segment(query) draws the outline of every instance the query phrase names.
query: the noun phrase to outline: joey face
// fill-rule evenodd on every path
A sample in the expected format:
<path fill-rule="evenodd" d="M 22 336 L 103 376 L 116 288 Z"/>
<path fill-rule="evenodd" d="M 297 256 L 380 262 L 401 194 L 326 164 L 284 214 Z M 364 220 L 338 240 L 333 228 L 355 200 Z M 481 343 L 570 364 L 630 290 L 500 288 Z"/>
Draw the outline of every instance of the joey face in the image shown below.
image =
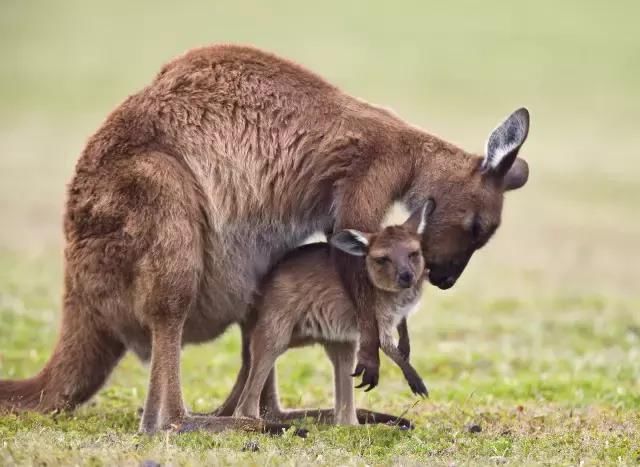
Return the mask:
<path fill-rule="evenodd" d="M 424 190 L 417 187 L 416 191 L 427 191 L 434 200 L 437 206 L 424 232 L 422 245 L 431 283 L 444 290 L 452 287 L 464 270 L 474 252 L 488 242 L 500 224 L 504 192 L 519 188 L 525 184 L 528 178 L 528 167 L 525 161 L 516 157 L 527 136 L 529 124 L 529 115 L 526 109 L 519 109 L 493 131 L 488 139 L 485 157 L 465 155 L 461 158 L 456 158 L 456 171 L 446 170 L 446 177 L 422 182 Z"/>
<path fill-rule="evenodd" d="M 381 232 L 373 233 L 366 233 L 350 229 L 341 231 L 332 236 L 330 242 L 333 246 L 353 255 L 360 256 L 365 256 L 366 267 L 369 278 L 375 287 L 390 292 L 398 292 L 404 289 L 414 287 L 418 281 L 423 280 L 425 264 L 421 246 L 422 235 L 427 224 L 427 219 L 433 210 L 433 202 L 428 202 L 413 213 L 405 223 L 401 225 L 385 227 Z"/>
<path fill-rule="evenodd" d="M 420 235 L 398 226 L 392 226 L 386 228 L 381 232 L 372 236 L 370 246 L 366 258 L 366 267 L 370 279 L 377 288 L 392 292 L 397 292 L 403 289 L 414 287 L 418 281 L 423 279 L 424 271 L 424 260 L 421 250 Z"/>

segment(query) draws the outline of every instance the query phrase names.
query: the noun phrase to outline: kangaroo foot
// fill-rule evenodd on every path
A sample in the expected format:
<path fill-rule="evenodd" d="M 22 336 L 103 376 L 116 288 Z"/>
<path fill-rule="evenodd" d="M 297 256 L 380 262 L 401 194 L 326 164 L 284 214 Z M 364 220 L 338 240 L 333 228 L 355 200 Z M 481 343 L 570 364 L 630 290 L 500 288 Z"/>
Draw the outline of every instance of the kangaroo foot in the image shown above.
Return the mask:
<path fill-rule="evenodd" d="M 216 433 L 230 429 L 234 430 L 253 431 L 257 431 L 274 435 L 281 435 L 293 425 L 271 422 L 253 418 L 221 417 L 193 416 L 188 416 L 175 426 L 169 427 L 179 433 L 198 431 L 206 431 Z M 308 430 L 299 428 L 294 432 L 298 437 L 307 438 Z"/>
<path fill-rule="evenodd" d="M 358 408 L 356 411 L 359 423 L 362 424 L 383 424 L 391 426 L 396 426 L 402 429 L 414 429 L 413 423 L 409 420 L 405 418 L 394 415 L 377 412 Z"/>
<path fill-rule="evenodd" d="M 229 417 L 202 416 L 194 415 L 187 415 L 174 422 L 170 422 L 164 425 L 161 429 L 165 431 L 172 431 L 178 433 L 184 433 L 196 431 L 203 431 L 213 433 L 218 433 L 228 430 L 237 430 L 253 432 L 260 432 L 275 435 L 281 435 L 293 425 L 280 423 L 270 422 L 258 419 Z M 308 430 L 301 428 L 296 428 L 295 433 L 298 437 L 307 438 Z M 152 433 L 143 429 L 142 431 L 152 435 Z"/>
<path fill-rule="evenodd" d="M 317 409 L 279 410 L 270 410 L 265 412 L 265 419 L 272 421 L 287 421 L 308 418 L 314 419 L 316 422 L 324 424 L 335 424 L 335 417 L 333 409 Z M 356 409 L 357 416 L 359 424 L 383 424 L 391 426 L 397 426 L 402 429 L 414 429 L 413 423 L 408 419 L 389 414 L 376 412 L 365 409 Z"/>

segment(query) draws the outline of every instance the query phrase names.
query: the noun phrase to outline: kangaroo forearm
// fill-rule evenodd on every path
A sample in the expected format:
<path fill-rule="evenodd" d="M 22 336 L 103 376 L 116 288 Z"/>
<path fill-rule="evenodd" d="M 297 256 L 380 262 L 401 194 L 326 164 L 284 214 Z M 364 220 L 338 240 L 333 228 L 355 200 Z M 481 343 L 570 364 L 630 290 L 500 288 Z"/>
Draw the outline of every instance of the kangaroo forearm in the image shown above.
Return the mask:
<path fill-rule="evenodd" d="M 399 340 L 398 341 L 398 349 L 402 356 L 404 360 L 409 360 L 410 352 L 410 341 L 408 329 L 407 322 L 406 318 L 403 318 L 398 325 L 397 328 Z"/>
<path fill-rule="evenodd" d="M 360 363 L 377 367 L 379 363 L 378 350 L 379 346 L 378 329 L 375 314 L 374 292 L 371 285 L 366 276 L 365 266 L 362 258 L 335 252 L 334 257 L 341 279 L 354 304 L 357 315 L 358 330 L 360 334 L 360 348 L 358 354 L 358 359 Z M 389 185 L 381 185 L 379 180 L 371 179 L 362 181 L 360 185 L 343 194 L 340 200 L 340 208 L 336 221 L 335 230 L 349 228 L 372 232 L 378 230 L 386 210 L 392 203 L 392 193 L 385 190 Z"/>
<path fill-rule="evenodd" d="M 404 371 L 404 369 L 411 366 L 403 357 L 399 349 L 393 342 L 391 338 L 385 338 L 380 341 L 382 351 L 397 365 Z"/>
<path fill-rule="evenodd" d="M 396 363 L 401 369 L 405 378 L 413 393 L 424 397 L 428 397 L 428 391 L 421 377 L 410 363 L 402 357 L 400 350 L 395 346 L 390 336 L 381 336 L 381 347 L 384 353 Z"/>
<path fill-rule="evenodd" d="M 375 314 L 365 315 L 365 313 L 359 313 L 357 321 L 360 335 L 359 350 L 359 359 L 364 361 L 368 359 L 377 363 L 379 360 L 378 351 L 380 344 L 378 337 L 377 324 Z"/>
<path fill-rule="evenodd" d="M 360 336 L 359 359 L 367 360 L 375 364 L 379 359 L 377 354 L 379 346 L 378 327 L 375 312 L 375 294 L 370 283 L 367 278 L 365 268 L 361 258 L 356 258 L 334 250 L 334 259 L 344 285 L 352 300 L 356 311 L 358 329 Z"/>
<path fill-rule="evenodd" d="M 396 157 L 398 151 L 386 138 L 385 133 L 381 133 L 360 148 L 360 162 L 346 178 L 345 183 L 341 185 L 334 201 L 336 206 L 335 231 L 343 229 L 355 229 L 365 232 L 374 232 L 378 230 L 386 212 L 409 181 L 412 164 L 407 160 L 402 161 Z M 378 328 L 375 316 L 375 294 L 370 283 L 367 279 L 363 259 L 345 260 L 343 255 L 335 255 L 340 275 L 345 288 L 351 296 L 357 315 L 357 323 L 360 336 L 360 348 L 358 352 L 358 361 L 354 374 L 363 376 L 361 385 L 368 385 L 368 391 L 377 385 L 379 374 L 379 349 Z"/>

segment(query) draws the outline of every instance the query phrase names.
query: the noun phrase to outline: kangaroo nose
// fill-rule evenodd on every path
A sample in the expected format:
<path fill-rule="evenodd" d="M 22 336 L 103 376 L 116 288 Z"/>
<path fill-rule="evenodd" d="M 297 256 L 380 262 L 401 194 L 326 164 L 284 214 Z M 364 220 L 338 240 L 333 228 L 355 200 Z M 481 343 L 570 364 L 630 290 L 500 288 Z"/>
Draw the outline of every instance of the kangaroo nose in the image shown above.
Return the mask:
<path fill-rule="evenodd" d="M 455 283 L 456 282 L 456 278 L 452 276 L 449 276 L 443 281 L 442 286 L 445 289 L 451 288 Z"/>
<path fill-rule="evenodd" d="M 405 288 L 409 288 L 412 284 L 414 278 L 413 274 L 409 271 L 404 271 L 399 274 L 398 279 L 398 283 L 400 287 Z"/>

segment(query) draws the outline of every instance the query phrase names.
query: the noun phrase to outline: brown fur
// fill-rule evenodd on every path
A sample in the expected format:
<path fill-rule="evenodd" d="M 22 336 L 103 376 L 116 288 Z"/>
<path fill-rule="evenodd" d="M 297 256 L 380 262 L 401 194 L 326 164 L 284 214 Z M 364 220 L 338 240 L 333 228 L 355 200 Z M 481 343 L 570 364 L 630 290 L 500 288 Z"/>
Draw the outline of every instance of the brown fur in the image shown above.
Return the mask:
<path fill-rule="evenodd" d="M 238 417 L 258 418 L 260 411 L 260 400 L 264 385 L 277 359 L 287 348 L 314 342 L 322 343 L 334 367 L 334 421 L 338 424 L 358 424 L 350 374 L 353 368 L 358 338 L 356 311 L 344 288 L 331 259 L 328 244 L 319 243 L 301 247 L 293 251 L 267 276 L 255 308 L 255 323 L 252 328 L 250 348 L 251 364 L 247 380 L 234 413 Z M 369 244 L 365 247 L 354 241 L 349 232 L 339 232 L 332 241 L 342 234 L 347 245 L 357 248 L 359 253 L 366 251 L 366 267 L 369 279 L 378 298 L 375 313 L 379 325 L 380 339 L 384 351 L 403 371 L 413 391 L 422 395 L 428 395 L 421 379 L 393 342 L 392 332 L 416 304 L 419 299 L 423 281 L 424 262 L 421 251 L 421 237 L 416 231 L 418 224 L 413 215 L 403 226 L 388 227 L 376 234 L 356 233 L 359 238 L 367 238 Z"/>
<path fill-rule="evenodd" d="M 216 339 L 231 324 L 245 320 L 258 285 L 271 265 L 313 232 L 351 227 L 374 232 L 390 204 L 399 199 L 414 208 L 431 196 L 439 206 L 423 240 L 430 246 L 426 259 L 436 283 L 438 271 L 461 273 L 460 262 L 489 237 L 500 218 L 503 192 L 512 171 L 498 175 L 480 170 L 481 159 L 407 124 L 391 113 L 346 95 L 311 72 L 271 54 L 247 47 L 220 45 L 193 50 L 167 64 L 149 85 L 119 105 L 90 139 L 79 159 L 69 188 L 65 216 L 65 284 L 61 336 L 49 363 L 34 380 L 0 382 L 0 409 L 51 411 L 73 407 L 89 398 L 100 387 L 126 348 L 151 363 L 149 395 L 141 427 L 145 432 L 175 425 L 223 428 L 234 424 L 191 419 L 184 410 L 180 386 L 180 345 Z M 375 318 L 366 312 L 372 305 L 361 262 L 339 255 L 341 274 L 357 306 L 361 343 L 359 357 L 367 382 L 377 378 L 378 333 Z M 469 215 L 482 216 L 483 237 L 472 241 L 467 235 Z"/>

